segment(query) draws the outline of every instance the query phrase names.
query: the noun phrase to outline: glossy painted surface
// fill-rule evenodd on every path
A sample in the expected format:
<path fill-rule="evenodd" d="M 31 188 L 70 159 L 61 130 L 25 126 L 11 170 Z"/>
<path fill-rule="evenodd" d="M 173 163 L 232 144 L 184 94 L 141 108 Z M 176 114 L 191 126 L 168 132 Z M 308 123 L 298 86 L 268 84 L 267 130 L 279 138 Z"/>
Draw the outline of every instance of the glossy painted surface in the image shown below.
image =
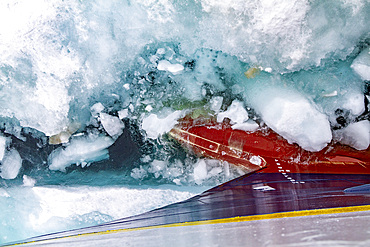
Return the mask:
<path fill-rule="evenodd" d="M 245 167 L 252 171 L 258 170 L 259 168 L 266 167 L 272 172 L 278 172 L 282 166 L 286 169 L 299 173 L 330 173 L 361 174 L 370 173 L 366 166 L 370 165 L 370 149 L 360 151 L 340 144 L 331 144 L 327 147 L 319 152 L 311 152 L 304 150 L 295 144 L 291 144 L 270 129 L 261 129 L 254 132 L 248 132 L 240 130 L 234 130 L 231 125 L 224 123 L 218 123 L 212 120 L 194 120 L 185 118 L 174 128 L 170 131 L 169 135 L 189 149 L 200 156 L 226 161 L 233 164 Z M 275 163 L 280 164 L 275 167 Z"/>

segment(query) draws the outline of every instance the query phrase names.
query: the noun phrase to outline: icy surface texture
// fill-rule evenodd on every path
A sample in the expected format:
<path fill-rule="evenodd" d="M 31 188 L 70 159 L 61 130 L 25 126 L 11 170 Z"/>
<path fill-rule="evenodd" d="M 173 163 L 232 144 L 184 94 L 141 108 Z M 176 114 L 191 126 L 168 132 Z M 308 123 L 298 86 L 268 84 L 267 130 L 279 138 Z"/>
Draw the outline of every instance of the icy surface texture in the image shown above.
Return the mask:
<path fill-rule="evenodd" d="M 0 227 L 1 232 L 0 239 L 0 243 L 15 241 L 33 236 L 80 227 L 90 226 L 121 218 L 139 214 L 169 204 L 185 200 L 207 188 L 204 187 L 182 188 L 171 186 L 164 186 L 152 188 L 128 187 L 97 187 L 77 186 L 73 187 L 57 186 L 17 186 L 10 188 L 0 188 L 0 208 L 2 212 L 2 223 Z"/>
<path fill-rule="evenodd" d="M 95 1 L 83 2 L 71 0 L 61 2 L 38 0 L 32 4 L 24 0 L 1 3 L 0 14 L 0 29 L 0 114 L 1 128 L 7 143 L 1 142 L 0 153 L 6 162 L 1 163 L 3 178 L 21 177 L 30 171 L 51 170 L 68 171 L 77 167 L 88 168 L 91 163 L 102 162 L 96 169 L 104 168 L 116 169 L 126 167 L 126 176 L 139 181 L 152 178 L 174 183 L 195 182 L 193 171 L 199 164 L 199 160 L 185 153 L 166 139 L 166 134 L 184 114 L 195 111 L 194 118 L 206 112 L 215 115 L 220 122 L 229 117 L 234 129 L 254 131 L 260 127 L 269 127 L 291 142 L 311 151 L 321 150 L 329 143 L 338 141 L 358 149 L 367 149 L 368 100 L 369 88 L 368 80 L 370 28 L 368 24 L 370 5 L 368 1 L 241 1 L 223 2 L 206 0 L 181 2 L 169 1 Z M 156 159 L 166 164 L 161 171 L 171 170 L 172 165 L 181 163 L 184 167 L 181 176 L 155 172 L 151 164 Z M 131 135 L 136 133 L 131 142 L 121 142 L 121 136 Z M 20 159 L 5 155 L 9 152 L 20 154 Z M 14 170 L 8 169 L 6 164 L 14 164 Z M 122 154 L 117 151 L 124 144 Z M 128 120 L 133 124 L 126 126 Z M 132 152 L 136 158 L 130 158 Z M 5 170 L 12 174 L 7 176 Z"/>
<path fill-rule="evenodd" d="M 15 0 L 0 2 L 0 197 L 10 199 L 3 206 L 9 208 L 15 200 L 6 189 L 15 186 L 74 185 L 101 186 L 129 184 L 150 186 L 164 184 L 187 186 L 215 185 L 244 174 L 243 170 L 219 161 L 201 159 L 186 151 L 165 135 L 184 114 L 192 113 L 195 118 L 205 114 L 213 115 L 221 121 L 230 119 L 234 129 L 253 131 L 259 128 L 271 128 L 292 143 L 297 143 L 307 150 L 318 151 L 331 142 L 338 142 L 363 150 L 369 147 L 369 92 L 370 3 L 366 0 L 350 1 L 247 0 L 223 1 L 200 0 L 180 1 L 163 0 L 107 1 L 100 0 L 78 1 Z M 22 220 L 17 216 L 5 227 L 10 235 L 14 225 Z M 104 213 L 91 213 L 83 219 L 96 216 L 109 221 Z"/>
<path fill-rule="evenodd" d="M 370 48 L 366 48 L 368 49 L 363 50 L 354 60 L 351 66 L 358 75 L 364 80 L 370 80 Z"/>

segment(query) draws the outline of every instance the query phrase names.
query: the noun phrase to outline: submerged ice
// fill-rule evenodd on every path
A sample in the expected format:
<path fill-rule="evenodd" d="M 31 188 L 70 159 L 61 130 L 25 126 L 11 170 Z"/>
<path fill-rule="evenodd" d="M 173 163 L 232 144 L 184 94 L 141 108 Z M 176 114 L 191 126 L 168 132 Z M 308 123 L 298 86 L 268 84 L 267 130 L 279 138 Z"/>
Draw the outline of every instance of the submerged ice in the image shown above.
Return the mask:
<path fill-rule="evenodd" d="M 296 143 L 306 150 L 318 151 L 334 141 L 361 150 L 368 149 L 370 141 L 369 105 L 370 83 L 370 27 L 368 23 L 370 15 L 370 4 L 368 0 L 348 1 L 249 0 L 221 1 L 202 0 L 184 1 L 111 0 L 77 1 L 16 0 L 0 2 L 0 199 L 17 200 L 12 192 L 3 189 L 15 186 L 74 185 L 81 184 L 93 186 L 99 185 L 138 184 L 149 186 L 161 184 L 188 185 L 214 185 L 242 175 L 245 171 L 226 163 L 214 160 L 204 160 L 186 152 L 165 135 L 187 113 L 196 118 L 203 114 L 214 115 L 219 122 L 229 119 L 233 129 L 253 131 L 259 128 L 271 128 L 291 143 Z M 112 219 L 101 212 L 105 220 Z M 5 228 L 13 224 L 10 219 Z"/>

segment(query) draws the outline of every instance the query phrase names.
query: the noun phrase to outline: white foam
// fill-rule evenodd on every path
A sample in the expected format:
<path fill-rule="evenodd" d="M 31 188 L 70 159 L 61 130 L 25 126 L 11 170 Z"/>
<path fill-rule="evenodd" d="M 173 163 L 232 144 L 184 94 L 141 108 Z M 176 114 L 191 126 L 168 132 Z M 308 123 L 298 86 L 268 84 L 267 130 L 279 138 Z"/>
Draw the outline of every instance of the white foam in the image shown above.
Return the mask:
<path fill-rule="evenodd" d="M 115 187 L 86 187 L 82 186 L 76 187 L 61 187 L 57 186 L 45 187 L 34 186 L 31 191 L 36 197 L 37 202 L 42 209 L 37 212 L 29 212 L 29 223 L 33 226 L 34 230 L 50 232 L 50 226 L 54 227 L 55 222 L 59 219 L 69 220 L 79 215 L 82 216 L 93 212 L 97 212 L 101 215 L 106 215 L 111 217 L 111 219 L 117 219 L 143 213 L 156 208 L 187 199 L 195 195 L 195 193 L 173 189 L 168 186 L 164 189 L 163 187 L 143 189 L 137 188 Z M 59 228 L 64 225 L 59 223 Z"/>
<path fill-rule="evenodd" d="M 163 118 L 159 118 L 158 115 L 157 115 L 153 113 L 144 118 L 142 122 L 142 129 L 146 131 L 147 137 L 154 139 L 158 138 L 160 136 L 165 133 L 170 131 L 174 126 L 177 122 L 178 119 L 184 115 L 184 111 L 174 111 Z"/>
<path fill-rule="evenodd" d="M 337 139 L 339 139 L 340 143 L 350 146 L 358 150 L 364 150 L 368 148 L 370 144 L 370 124 L 368 120 L 363 120 L 363 121 L 352 123 L 345 128 L 338 131 L 337 132 Z"/>
<path fill-rule="evenodd" d="M 17 177 L 20 170 L 22 166 L 22 160 L 19 154 L 16 149 L 12 149 L 8 151 L 5 154 L 1 163 L 0 170 L 0 176 L 4 179 L 13 179 Z"/>
<path fill-rule="evenodd" d="M 92 162 L 102 160 L 108 158 L 109 156 L 107 148 L 113 144 L 113 139 L 109 137 L 105 136 L 91 134 L 88 136 L 79 136 L 72 139 L 69 144 L 65 147 L 60 147 L 52 152 L 48 157 L 49 169 L 56 170 L 65 171 L 66 167 L 75 164 L 85 166 L 88 162 Z"/>

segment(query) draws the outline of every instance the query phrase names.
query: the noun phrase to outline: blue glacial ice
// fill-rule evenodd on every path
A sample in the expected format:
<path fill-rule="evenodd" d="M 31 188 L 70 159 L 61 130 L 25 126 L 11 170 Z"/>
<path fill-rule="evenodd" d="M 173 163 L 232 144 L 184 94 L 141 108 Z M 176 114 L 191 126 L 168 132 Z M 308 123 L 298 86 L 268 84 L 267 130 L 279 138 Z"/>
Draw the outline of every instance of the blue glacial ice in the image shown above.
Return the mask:
<path fill-rule="evenodd" d="M 109 0 L 75 1 L 18 0 L 0 2 L 0 203 L 2 215 L 6 215 L 0 227 L 0 242 L 10 241 L 47 231 L 34 223 L 48 220 L 37 216 L 44 197 L 36 196 L 35 191 L 47 191 L 50 186 L 59 193 L 67 193 L 69 186 L 90 186 L 98 191 L 110 186 L 176 186 L 183 188 L 215 185 L 245 173 L 241 168 L 211 160 L 202 160 L 186 152 L 166 137 L 166 133 L 176 122 L 178 118 L 190 112 L 205 111 L 231 120 L 235 129 L 254 130 L 259 127 L 269 127 L 291 142 L 311 151 L 319 151 L 331 142 L 340 142 L 360 150 L 368 148 L 370 141 L 369 106 L 370 82 L 370 4 L 368 0 L 348 1 L 248 0 L 222 1 L 200 0 L 181 1 L 161 0 Z M 97 223 L 126 215 L 110 215 L 103 210 L 104 203 L 99 202 L 97 208 L 70 215 L 55 215 L 54 226 L 49 225 L 49 231 Z M 29 201 L 29 206 L 17 204 L 21 200 Z M 170 198 L 161 205 L 175 201 Z"/>

